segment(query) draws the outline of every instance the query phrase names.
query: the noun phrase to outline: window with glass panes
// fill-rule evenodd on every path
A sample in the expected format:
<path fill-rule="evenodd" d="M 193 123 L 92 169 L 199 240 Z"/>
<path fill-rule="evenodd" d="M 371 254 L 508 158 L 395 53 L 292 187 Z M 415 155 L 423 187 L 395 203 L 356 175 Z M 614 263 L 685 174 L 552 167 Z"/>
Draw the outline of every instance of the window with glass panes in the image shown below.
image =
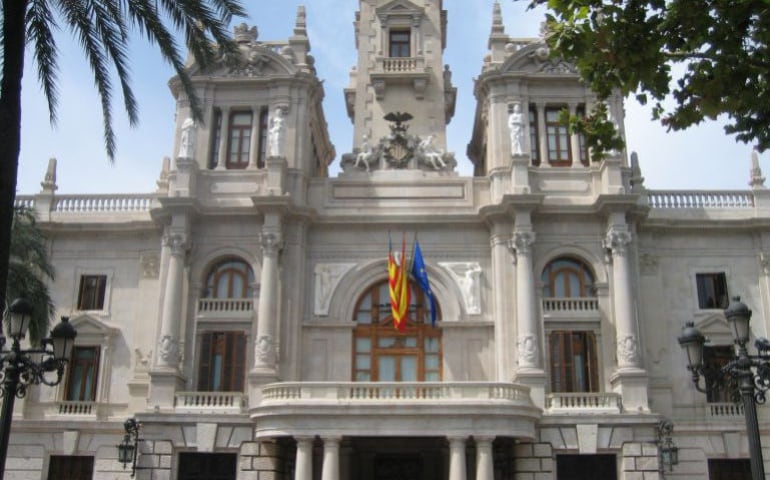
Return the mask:
<path fill-rule="evenodd" d="M 228 152 L 226 164 L 226 168 L 231 169 L 243 169 L 248 166 L 250 153 L 252 125 L 252 112 L 247 111 L 245 112 L 233 112 L 230 116 L 229 131 Z"/>
<path fill-rule="evenodd" d="M 394 327 L 391 309 L 388 284 L 386 280 L 371 286 L 359 299 L 354 316 L 355 325 L 354 332 L 353 370 L 352 374 L 354 381 L 440 381 L 442 376 L 441 366 L 442 362 L 441 332 L 439 328 L 431 326 L 429 306 L 421 290 L 410 283 L 411 299 L 404 333 Z M 436 316 L 440 319 L 440 310 Z"/>
<path fill-rule="evenodd" d="M 72 351 L 70 362 L 67 368 L 68 372 L 65 401 L 95 401 L 100 351 L 100 347 L 96 346 L 75 346 Z"/>
<path fill-rule="evenodd" d="M 545 108 L 545 123 L 548 149 L 547 154 L 547 159 L 550 164 L 556 166 L 567 166 L 571 164 L 570 140 L 567 125 L 563 124 L 559 119 L 562 108 Z"/>
<path fill-rule="evenodd" d="M 205 332 L 201 334 L 198 373 L 198 391 L 243 391 L 246 357 L 246 336 L 244 332 L 236 331 L 223 331 L 221 332 Z"/>
<path fill-rule="evenodd" d="M 696 281 L 698 297 L 699 309 L 723 309 L 727 308 L 729 301 L 726 280 L 726 274 L 723 272 L 715 272 L 713 273 L 700 273 L 696 274 Z"/>
<path fill-rule="evenodd" d="M 565 257 L 561 257 L 550 262 L 544 269 L 541 276 L 541 280 L 543 284 L 543 298 L 566 298 L 595 297 L 594 287 L 593 289 L 594 281 L 592 273 L 588 266 L 581 261 L 573 258 Z"/>
<path fill-rule="evenodd" d="M 104 307 L 104 302 L 106 290 L 107 279 L 107 275 L 81 275 L 78 297 L 78 310 L 102 310 Z"/>
<path fill-rule="evenodd" d="M 391 30 L 389 33 L 389 45 L 390 57 L 411 57 L 410 40 L 410 32 L 407 30 Z"/>
<path fill-rule="evenodd" d="M 551 383 L 551 392 L 599 392 L 596 346 L 596 339 L 594 333 L 590 331 L 553 331 L 548 334 L 549 348 L 549 356 Z"/>
<path fill-rule="evenodd" d="M 228 259 L 214 265 L 209 272 L 206 280 L 205 289 L 202 295 L 205 298 L 218 298 L 222 299 L 231 298 L 250 298 L 252 295 L 252 286 L 254 282 L 254 276 L 251 267 L 245 262 L 239 259 Z"/>
<path fill-rule="evenodd" d="M 530 145 L 532 164 L 536 166 L 540 164 L 540 161 L 538 153 L 539 143 L 539 139 L 537 111 L 535 107 L 529 107 L 529 123 Z"/>

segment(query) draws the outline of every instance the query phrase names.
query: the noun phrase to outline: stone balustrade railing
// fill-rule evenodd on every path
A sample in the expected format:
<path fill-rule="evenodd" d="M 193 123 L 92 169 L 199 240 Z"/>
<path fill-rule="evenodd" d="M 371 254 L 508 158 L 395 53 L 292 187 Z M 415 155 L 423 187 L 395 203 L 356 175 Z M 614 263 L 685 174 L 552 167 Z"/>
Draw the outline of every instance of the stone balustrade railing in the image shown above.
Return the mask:
<path fill-rule="evenodd" d="M 97 410 L 97 403 L 92 401 L 63 401 L 55 403 L 55 414 L 63 416 L 96 416 Z"/>
<path fill-rule="evenodd" d="M 754 208 L 754 197 L 752 192 L 748 191 L 675 191 L 650 190 L 647 192 L 651 208 L 668 209 L 680 209 L 695 208 L 710 209 L 733 208 Z"/>
<path fill-rule="evenodd" d="M 509 383 L 495 382 L 299 382 L 266 385 L 262 391 L 262 404 L 306 401 L 321 402 L 367 403 L 395 401 L 413 403 L 435 403 L 476 400 L 481 401 L 507 402 L 527 406 L 531 404 L 528 387 Z"/>
<path fill-rule="evenodd" d="M 156 195 L 150 194 L 94 194 L 92 195 L 57 195 L 54 199 L 52 210 L 56 212 L 65 213 L 100 213 L 145 212 L 149 210 Z"/>
<path fill-rule="evenodd" d="M 595 312 L 599 310 L 598 298 L 593 297 L 587 297 L 583 298 L 543 298 L 542 301 L 543 312 Z"/>
<path fill-rule="evenodd" d="M 28 195 L 16 195 L 14 203 L 15 207 L 22 207 L 30 209 L 35 209 L 35 197 Z"/>
<path fill-rule="evenodd" d="M 735 419 L 736 417 L 743 418 L 744 412 L 742 405 L 729 402 L 725 402 L 723 403 L 708 403 L 707 405 L 709 418 L 718 419 Z"/>
<path fill-rule="evenodd" d="M 383 61 L 383 71 L 389 73 L 405 73 L 417 71 L 419 59 L 416 57 L 387 57 L 382 59 Z"/>
<path fill-rule="evenodd" d="M 235 313 L 252 312 L 254 305 L 254 300 L 249 298 L 243 299 L 228 299 L 206 298 L 200 298 L 198 301 L 198 313 Z"/>
<path fill-rule="evenodd" d="M 175 395 L 175 411 L 199 412 L 202 413 L 208 412 L 219 413 L 239 413 L 243 411 L 245 404 L 245 395 L 241 392 L 177 392 Z"/>
<path fill-rule="evenodd" d="M 546 413 L 553 414 L 606 413 L 621 413 L 622 409 L 622 398 L 619 394 L 610 392 L 596 393 L 589 393 L 553 393 L 546 396 Z"/>

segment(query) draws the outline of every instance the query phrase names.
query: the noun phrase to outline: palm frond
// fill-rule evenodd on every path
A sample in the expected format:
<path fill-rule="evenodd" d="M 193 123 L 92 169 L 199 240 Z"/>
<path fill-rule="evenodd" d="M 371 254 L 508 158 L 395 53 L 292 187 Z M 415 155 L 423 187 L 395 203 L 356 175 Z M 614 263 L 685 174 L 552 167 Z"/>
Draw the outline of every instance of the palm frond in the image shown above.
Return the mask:
<path fill-rule="evenodd" d="M 46 0 L 30 0 L 26 21 L 28 41 L 33 45 L 33 55 L 37 68 L 38 79 L 42 87 L 48 103 L 50 124 L 55 124 L 57 116 L 56 109 L 58 101 L 58 91 L 56 86 L 58 78 L 58 52 L 52 31 L 58 27 L 48 3 Z"/>

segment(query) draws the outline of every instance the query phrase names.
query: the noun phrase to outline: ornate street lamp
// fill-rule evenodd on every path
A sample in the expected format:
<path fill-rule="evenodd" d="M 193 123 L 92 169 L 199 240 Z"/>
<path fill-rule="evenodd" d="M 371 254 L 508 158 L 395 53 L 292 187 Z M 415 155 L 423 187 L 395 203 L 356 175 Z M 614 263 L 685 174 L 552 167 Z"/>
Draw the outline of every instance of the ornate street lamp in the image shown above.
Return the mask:
<path fill-rule="evenodd" d="M 118 452 L 118 460 L 122 465 L 125 470 L 128 463 L 132 464 L 131 478 L 135 476 L 135 471 L 140 468 L 136 466 L 138 450 L 138 442 L 142 440 L 139 436 L 141 425 L 135 418 L 130 418 L 124 422 L 125 435 L 123 441 L 117 446 Z"/>
<path fill-rule="evenodd" d="M 9 307 L 6 324 L 8 336 L 11 342 L 9 349 L 5 348 L 8 339 L 0 333 L 0 391 L 3 397 L 2 407 L 0 411 L 0 478 L 4 478 L 5 466 L 15 398 L 24 398 L 30 385 L 44 384 L 50 386 L 55 386 L 61 382 L 77 333 L 67 317 L 62 317 L 61 322 L 54 327 L 49 337 L 42 340 L 39 348 L 21 349 L 20 341 L 25 337 L 31 321 L 32 305 L 24 299 L 16 299 Z"/>
<path fill-rule="evenodd" d="M 672 436 L 673 430 L 673 423 L 669 420 L 662 420 L 657 426 L 657 442 L 659 449 L 661 469 L 661 472 L 665 472 L 667 466 L 669 472 L 673 471 L 673 467 L 678 464 L 678 448 L 673 442 Z"/>
<path fill-rule="evenodd" d="M 678 341 L 687 355 L 688 363 L 687 367 L 692 373 L 692 378 L 697 390 L 705 393 L 715 390 L 729 390 L 736 401 L 741 400 L 743 405 L 750 453 L 752 480 L 765 480 L 764 468 L 757 416 L 756 405 L 766 403 L 766 393 L 770 387 L 770 351 L 767 340 L 761 339 L 755 342 L 759 355 L 749 355 L 746 345 L 750 336 L 750 319 L 753 312 L 737 297 L 733 297 L 724 314 L 731 329 L 736 347 L 736 356 L 720 369 L 709 368 L 703 364 L 703 350 L 706 339 L 694 326 L 693 322 L 687 322 Z M 700 376 L 704 376 L 704 387 L 700 385 Z"/>

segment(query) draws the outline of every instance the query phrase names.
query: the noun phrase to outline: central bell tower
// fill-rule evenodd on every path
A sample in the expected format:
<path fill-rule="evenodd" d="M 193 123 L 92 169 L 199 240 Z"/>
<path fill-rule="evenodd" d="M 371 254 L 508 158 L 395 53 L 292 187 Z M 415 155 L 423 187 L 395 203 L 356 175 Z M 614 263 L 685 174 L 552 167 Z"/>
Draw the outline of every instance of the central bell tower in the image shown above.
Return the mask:
<path fill-rule="evenodd" d="M 409 134 L 422 138 L 432 137 L 434 145 L 442 150 L 446 149 L 446 126 L 454 113 L 456 90 L 451 83 L 451 70 L 443 65 L 442 57 L 446 42 L 447 14 L 442 8 L 442 0 L 421 0 L 419 4 L 406 0 L 361 0 L 354 24 L 358 60 L 350 75 L 350 85 L 345 91 L 347 112 L 354 125 L 354 149 L 360 148 L 367 138 L 374 142 L 392 134 L 393 123 L 383 118 L 390 113 L 407 113 L 412 116 L 408 122 Z"/>

